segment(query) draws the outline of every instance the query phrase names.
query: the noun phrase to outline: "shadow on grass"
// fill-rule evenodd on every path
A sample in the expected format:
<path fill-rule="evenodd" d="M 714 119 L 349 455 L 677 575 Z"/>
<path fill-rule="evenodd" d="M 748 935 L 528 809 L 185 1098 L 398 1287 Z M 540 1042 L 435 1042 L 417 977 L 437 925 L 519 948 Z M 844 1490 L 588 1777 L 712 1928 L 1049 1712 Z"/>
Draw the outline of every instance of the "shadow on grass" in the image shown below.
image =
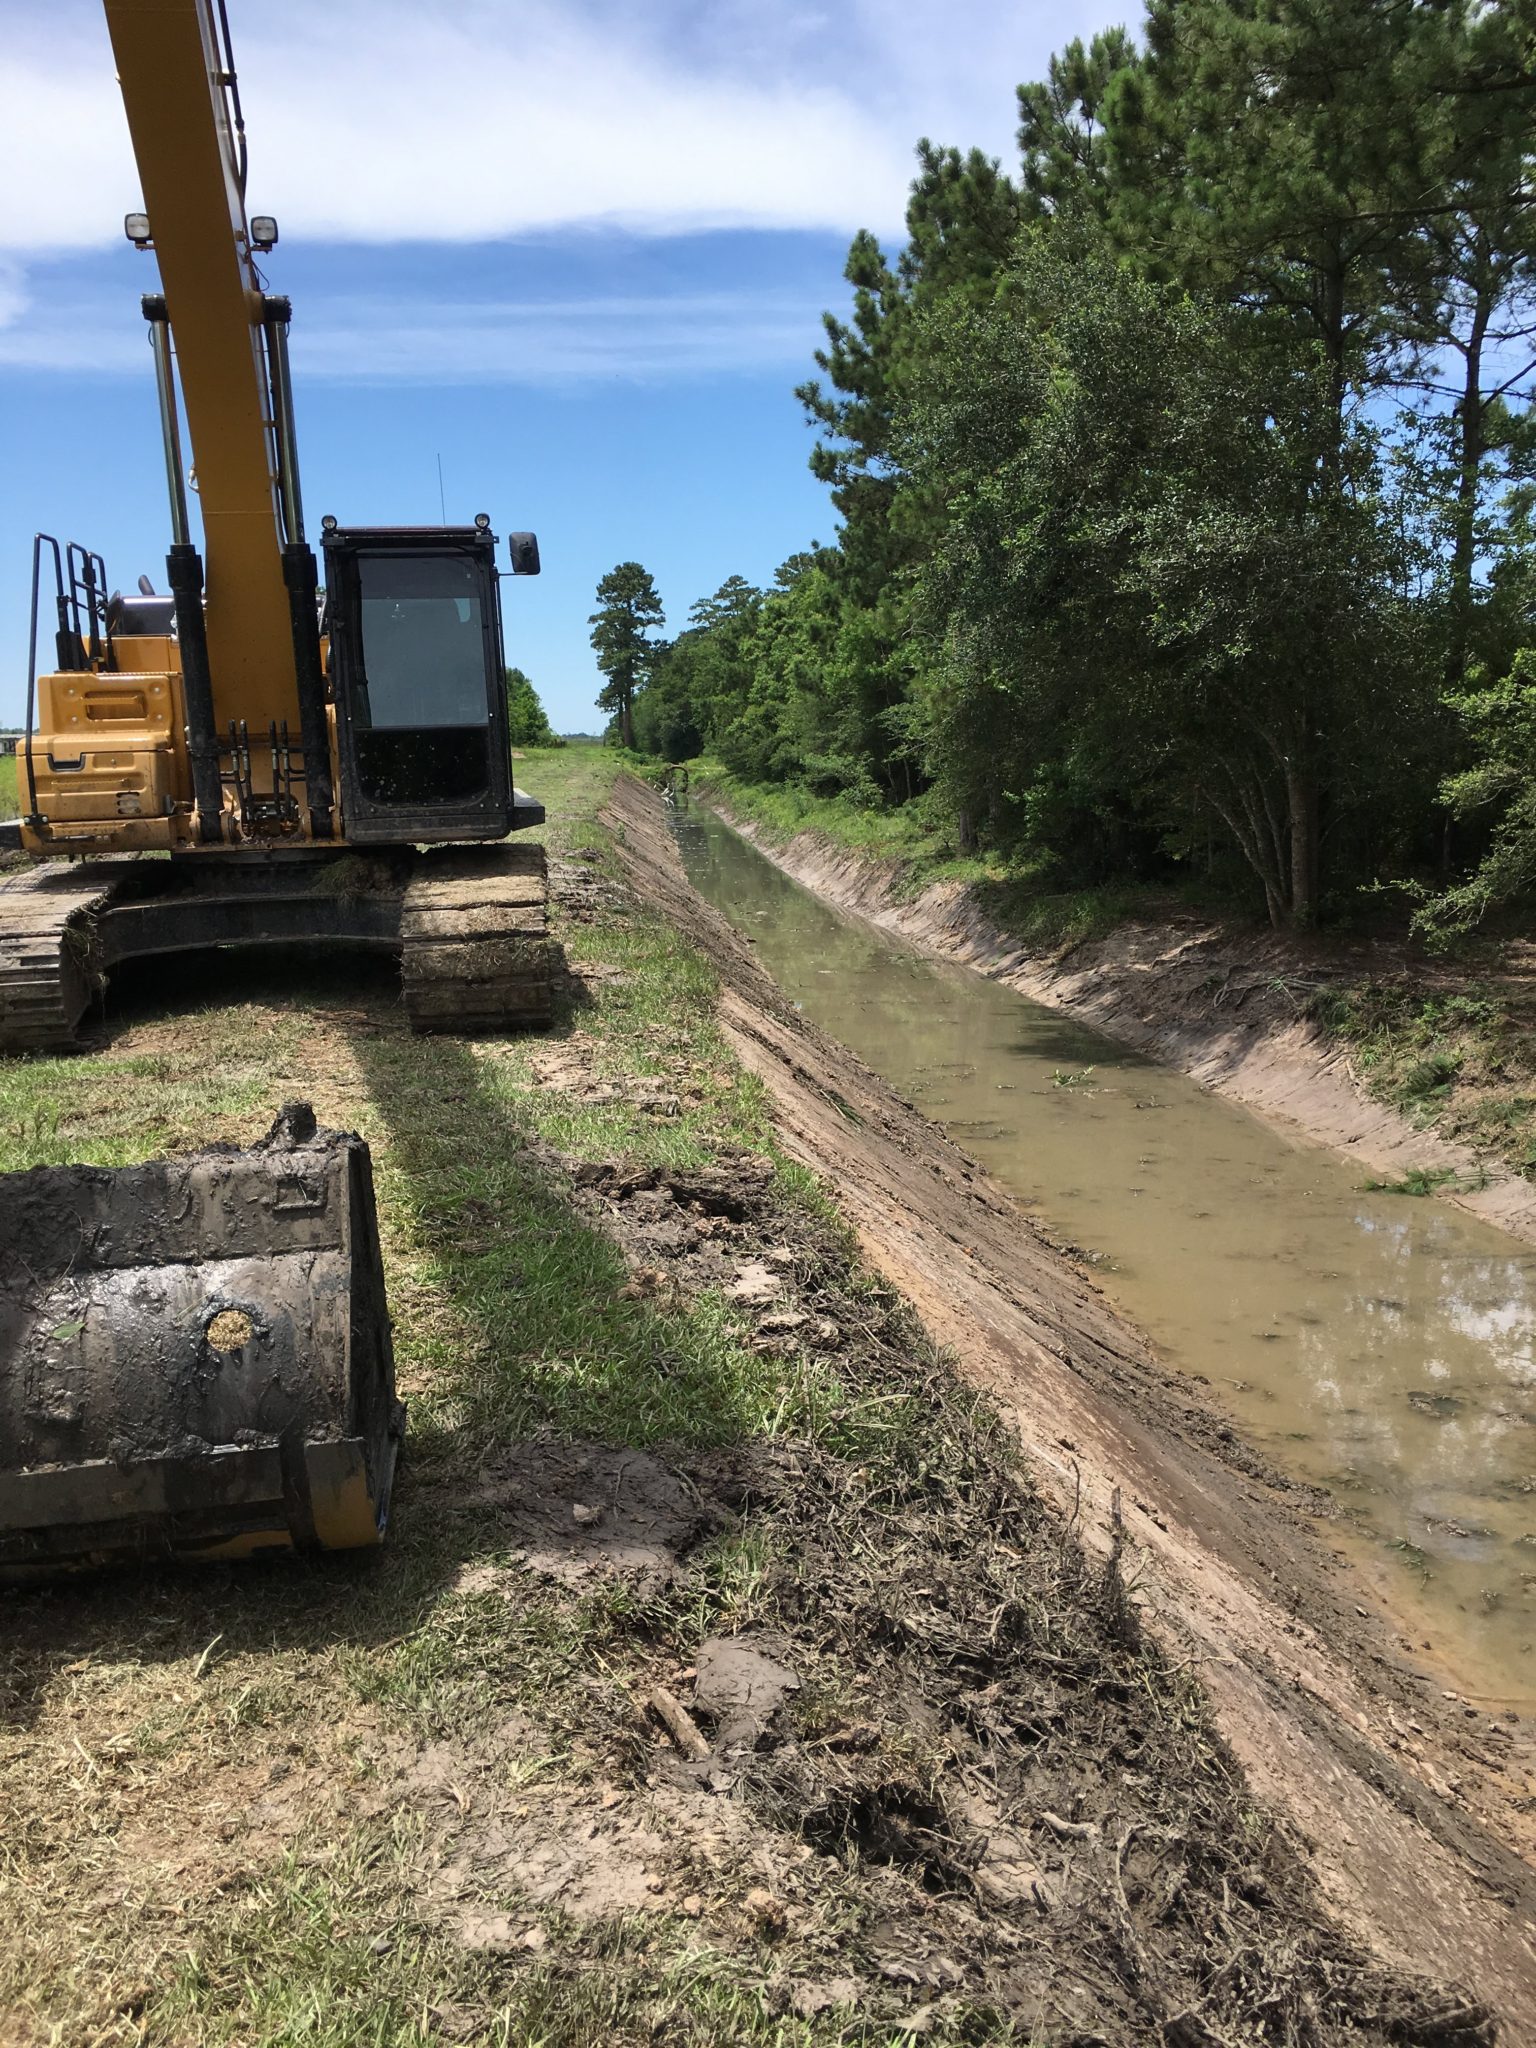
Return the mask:
<path fill-rule="evenodd" d="M 405 1027 L 390 963 L 284 951 L 260 957 L 186 958 L 125 974 L 113 988 L 106 1034 L 141 1021 L 182 1028 L 206 1006 L 216 970 L 219 1009 L 244 1001 L 296 1013 L 312 1055 L 338 1040 L 361 1071 L 370 1105 L 358 1116 L 372 1145 L 401 1390 L 411 1409 L 387 1542 L 381 1551 L 316 1557 L 283 1555 L 231 1565 L 165 1565 L 115 1570 L 32 1589 L 0 1589 L 0 1725 L 28 1725 L 52 1679 L 64 1668 L 165 1663 L 195 1657 L 217 1637 L 220 1660 L 266 1652 L 388 1649 L 416 1638 L 467 1566 L 508 1551 L 508 1533 L 479 1476 L 495 1447 L 547 1436 L 625 1447 L 665 1443 L 683 1451 L 743 1441 L 785 1411 L 775 1366 L 737 1347 L 721 1308 L 665 1306 L 624 1296 L 629 1273 L 617 1244 L 578 1209 L 537 1135 L 527 1099 L 494 1055 L 455 1040 L 414 1038 Z M 571 1034 L 578 996 L 540 1042 Z M 272 1080 L 278 1093 L 294 1092 L 286 1075 Z"/>

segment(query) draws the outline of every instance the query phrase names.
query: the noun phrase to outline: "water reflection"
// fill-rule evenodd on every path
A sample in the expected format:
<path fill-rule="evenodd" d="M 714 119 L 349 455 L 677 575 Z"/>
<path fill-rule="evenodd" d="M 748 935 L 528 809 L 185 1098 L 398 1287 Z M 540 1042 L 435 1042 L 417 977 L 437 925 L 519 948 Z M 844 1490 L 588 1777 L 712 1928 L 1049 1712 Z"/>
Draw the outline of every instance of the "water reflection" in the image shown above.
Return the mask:
<path fill-rule="evenodd" d="M 1361 1192 L 1362 1171 L 1284 1135 L 1172 1073 L 969 971 L 928 961 L 874 928 L 821 905 L 707 813 L 688 812 L 677 823 L 689 871 L 702 893 L 751 932 L 765 965 L 803 1008 L 944 1125 L 1058 1230 L 1092 1254 L 1096 1273 L 1177 1366 L 1199 1375 L 1277 1465 L 1334 1493 L 1340 1537 L 1421 1640 L 1431 1641 L 1469 1692 L 1531 1705 L 1536 1692 L 1536 1252 L 1433 1201 Z"/>

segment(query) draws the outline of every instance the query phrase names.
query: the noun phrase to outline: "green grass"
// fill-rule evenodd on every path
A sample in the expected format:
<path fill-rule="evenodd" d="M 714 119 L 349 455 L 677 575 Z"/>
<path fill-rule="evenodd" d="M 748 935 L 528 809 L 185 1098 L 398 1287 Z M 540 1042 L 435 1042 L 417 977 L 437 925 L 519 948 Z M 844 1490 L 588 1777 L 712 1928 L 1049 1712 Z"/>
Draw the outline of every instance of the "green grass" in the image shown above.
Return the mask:
<path fill-rule="evenodd" d="M 845 797 L 819 798 L 792 786 L 749 784 L 708 759 L 692 765 L 692 785 L 700 796 L 718 798 L 733 817 L 750 821 L 770 845 L 781 846 L 800 833 L 814 833 L 867 858 L 896 864 L 893 885 L 896 895 L 909 898 L 938 883 L 967 887 L 982 912 L 997 926 L 1032 949 L 1053 954 L 1105 935 L 1134 918 L 1164 915 L 1187 900 L 1167 887 L 1104 885 L 1064 889 L 1054 887 L 1043 864 L 1014 864 L 997 856 L 961 852 L 943 813 L 920 800 L 893 810 L 869 809 Z"/>
<path fill-rule="evenodd" d="M 18 815 L 18 763 L 15 755 L 0 755 L 0 819 L 12 818 Z"/>
<path fill-rule="evenodd" d="M 1372 1094 L 1416 1123 L 1503 1161 L 1528 1178 L 1536 1178 L 1536 1016 L 1529 991 L 1521 984 L 1496 978 L 1458 983 L 1439 975 L 1429 987 L 1409 976 L 1333 986 L 1313 1000 L 1310 1013 L 1322 1028 L 1348 1048 L 1352 1064 Z"/>

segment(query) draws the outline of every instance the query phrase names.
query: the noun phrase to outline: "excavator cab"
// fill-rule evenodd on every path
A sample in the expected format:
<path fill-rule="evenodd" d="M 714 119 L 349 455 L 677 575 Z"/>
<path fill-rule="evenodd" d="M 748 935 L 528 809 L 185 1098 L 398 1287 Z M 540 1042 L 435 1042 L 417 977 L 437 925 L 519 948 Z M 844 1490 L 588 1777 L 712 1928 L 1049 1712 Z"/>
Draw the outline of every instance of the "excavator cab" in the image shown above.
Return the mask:
<path fill-rule="evenodd" d="M 522 822 L 510 769 L 504 658 L 494 537 L 485 514 L 470 528 L 342 528 L 329 519 L 322 525 L 329 685 L 336 720 L 343 810 L 349 842 L 380 843 L 500 839 Z M 526 544 L 532 536 L 513 536 L 514 573 L 528 573 Z"/>

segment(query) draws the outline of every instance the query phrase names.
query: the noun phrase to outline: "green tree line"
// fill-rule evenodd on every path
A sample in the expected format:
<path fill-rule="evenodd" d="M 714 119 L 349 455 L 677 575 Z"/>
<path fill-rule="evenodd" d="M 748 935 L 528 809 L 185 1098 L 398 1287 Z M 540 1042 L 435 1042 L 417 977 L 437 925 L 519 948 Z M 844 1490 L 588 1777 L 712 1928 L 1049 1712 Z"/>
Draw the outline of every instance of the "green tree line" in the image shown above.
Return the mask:
<path fill-rule="evenodd" d="M 797 393 L 818 435 L 811 461 L 838 515 L 837 540 L 791 557 L 766 591 L 733 576 L 669 643 L 647 637 L 662 608 L 613 628 L 602 657 L 614 710 L 635 747 L 675 760 L 708 750 L 741 776 L 917 813 L 958 849 L 982 849 L 1064 883 L 1164 877 L 1192 866 L 1263 904 L 1276 925 L 1311 925 L 1378 881 L 1416 889 L 1424 928 L 1449 932 L 1536 882 L 1536 559 L 1530 395 L 1536 350 L 1536 0 L 1152 0 L 1142 29 L 1072 42 L 1019 91 L 1017 161 L 921 142 L 900 250 L 859 233 L 845 266 L 852 306 L 827 317 L 816 373 Z"/>
<path fill-rule="evenodd" d="M 509 733 L 510 744 L 515 747 L 533 747 L 554 746 L 560 743 L 552 728 L 532 681 L 519 667 L 509 667 L 506 672 Z"/>

